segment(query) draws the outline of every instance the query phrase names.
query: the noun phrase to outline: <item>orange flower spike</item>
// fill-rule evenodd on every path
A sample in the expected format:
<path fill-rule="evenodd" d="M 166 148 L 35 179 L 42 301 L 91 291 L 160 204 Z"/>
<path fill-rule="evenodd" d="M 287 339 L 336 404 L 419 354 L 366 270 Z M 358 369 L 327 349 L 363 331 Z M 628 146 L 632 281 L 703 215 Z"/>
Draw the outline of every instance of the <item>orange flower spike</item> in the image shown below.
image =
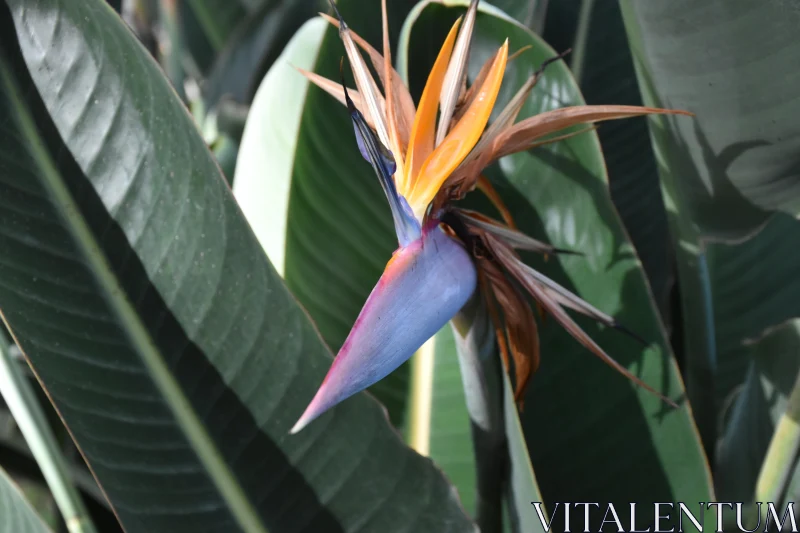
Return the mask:
<path fill-rule="evenodd" d="M 488 121 L 501 85 L 508 55 L 508 41 L 506 40 L 500 50 L 478 94 L 459 122 L 455 125 L 442 142 L 430 155 L 423 164 L 406 197 L 417 218 L 421 219 L 426 209 L 444 182 L 469 153 L 481 137 Z"/>
<path fill-rule="evenodd" d="M 410 136 L 407 154 L 405 161 L 405 173 L 398 182 L 398 192 L 407 198 L 423 162 L 433 149 L 437 110 L 439 97 L 461 21 L 460 17 L 452 27 L 440 51 L 428 78 L 418 106 Z"/>

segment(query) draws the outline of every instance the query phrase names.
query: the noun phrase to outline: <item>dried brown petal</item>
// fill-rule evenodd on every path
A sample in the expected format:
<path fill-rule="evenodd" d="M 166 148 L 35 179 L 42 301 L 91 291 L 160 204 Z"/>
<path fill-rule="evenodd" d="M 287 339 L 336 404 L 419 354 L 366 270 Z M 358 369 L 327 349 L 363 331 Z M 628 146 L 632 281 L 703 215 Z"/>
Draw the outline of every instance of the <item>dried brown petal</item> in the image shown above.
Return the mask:
<path fill-rule="evenodd" d="M 488 258 L 480 258 L 477 263 L 483 285 L 485 299 L 496 333 L 499 350 L 507 373 L 511 374 L 509 354 L 514 363 L 513 372 L 515 384 L 514 388 L 515 400 L 521 409 L 525 391 L 532 374 L 538 367 L 540 359 L 538 329 L 530 307 L 524 296 L 507 278 L 500 268 Z M 501 312 L 497 309 L 498 304 Z"/>
<path fill-rule="evenodd" d="M 408 89 L 397 71 L 392 68 L 392 82 L 391 86 L 394 97 L 393 106 L 397 121 L 398 130 L 403 150 L 407 147 L 410 133 L 416 111 L 414 103 Z M 366 41 L 351 29 L 350 33 L 353 40 L 368 56 L 385 89 L 386 86 L 386 74 L 384 64 L 384 57 Z M 340 22 L 327 14 L 319 13 L 323 18 L 338 28 Z"/>
<path fill-rule="evenodd" d="M 495 55 L 490 56 L 482 66 L 476 78 L 466 91 L 462 98 L 459 99 L 459 103 L 454 112 L 449 128 L 452 129 L 453 125 L 461 119 L 471 103 L 474 99 L 488 74 L 495 59 L 496 59 L 497 53 L 493 54 Z"/>
<path fill-rule="evenodd" d="M 639 106 L 605 105 L 586 105 L 561 108 L 545 112 L 528 118 L 521 121 L 500 133 L 493 142 L 493 160 L 513 153 L 528 149 L 533 142 L 548 134 L 557 132 L 574 125 L 626 118 L 651 114 L 664 114 L 693 115 L 687 111 L 671 110 Z"/>
<path fill-rule="evenodd" d="M 480 175 L 477 181 L 477 187 L 492 203 L 499 212 L 507 226 L 513 229 L 516 229 L 516 225 L 510 212 L 493 186 L 487 177 L 483 175 Z"/>
<path fill-rule="evenodd" d="M 315 73 L 296 67 L 299 72 L 320 88 L 337 99 L 341 104 L 346 105 L 344 90 L 341 84 L 328 79 Z M 355 106 L 362 114 L 370 127 L 374 130 L 375 126 L 371 119 L 367 113 L 361 94 L 356 90 L 348 89 L 348 93 Z M 385 110 L 385 102 L 383 98 L 379 98 L 379 109 Z"/>
<path fill-rule="evenodd" d="M 487 232 L 500 239 L 510 246 L 517 249 L 521 249 L 543 253 L 554 253 L 558 250 L 551 245 L 532 238 L 493 219 L 475 211 L 464 209 L 457 210 L 462 216 L 464 221 L 470 228 L 474 228 L 483 232 Z"/>
<path fill-rule="evenodd" d="M 604 362 L 638 385 L 654 394 L 673 407 L 678 407 L 675 402 L 654 389 L 608 355 L 575 322 L 560 305 L 559 301 L 548 288 L 526 271 L 522 262 L 510 248 L 489 235 L 488 245 L 500 264 L 549 312 L 572 336 Z"/>

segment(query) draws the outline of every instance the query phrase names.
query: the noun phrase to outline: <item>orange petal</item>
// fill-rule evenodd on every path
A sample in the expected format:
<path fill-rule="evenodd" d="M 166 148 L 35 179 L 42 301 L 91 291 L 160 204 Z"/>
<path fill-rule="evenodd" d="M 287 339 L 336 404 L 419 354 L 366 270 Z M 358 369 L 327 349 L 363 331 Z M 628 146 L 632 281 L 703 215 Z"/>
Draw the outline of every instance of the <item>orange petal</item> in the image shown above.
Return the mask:
<path fill-rule="evenodd" d="M 428 157 L 423 164 L 417 177 L 413 182 L 409 193 L 406 197 L 410 206 L 419 219 L 430 202 L 448 177 L 469 153 L 478 141 L 486 126 L 498 94 L 503 77 L 508 53 L 508 40 L 501 48 L 478 94 L 461 119 L 452 129 L 444 140 Z"/>
<path fill-rule="evenodd" d="M 459 101 L 459 105 L 454 113 L 452 121 L 456 122 L 462 118 L 464 113 L 469 107 L 474 100 L 479 88 L 482 86 L 498 54 L 494 55 L 489 57 L 482 66 L 470 87 L 466 90 L 463 96 Z"/>
<path fill-rule="evenodd" d="M 418 106 L 411 132 L 406 160 L 406 174 L 398 185 L 398 191 L 405 197 L 412 187 L 422 163 L 433 149 L 436 118 L 439 97 L 461 20 L 460 17 L 452 27 L 442 47 L 430 73 Z"/>

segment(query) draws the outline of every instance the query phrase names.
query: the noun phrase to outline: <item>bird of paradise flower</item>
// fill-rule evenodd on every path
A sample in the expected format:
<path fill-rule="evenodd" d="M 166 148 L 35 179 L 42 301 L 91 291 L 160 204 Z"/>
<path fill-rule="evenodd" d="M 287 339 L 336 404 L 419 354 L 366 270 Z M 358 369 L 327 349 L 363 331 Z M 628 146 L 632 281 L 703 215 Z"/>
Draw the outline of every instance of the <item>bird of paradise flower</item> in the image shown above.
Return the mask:
<path fill-rule="evenodd" d="M 466 14 L 455 21 L 438 54 L 417 106 L 391 63 L 385 0 L 382 4 L 383 55 L 349 28 L 331 1 L 336 18 L 321 15 L 338 27 L 356 83 L 357 91 L 311 72 L 300 70 L 311 81 L 346 105 L 354 127 L 357 147 L 375 171 L 389 203 L 399 245 L 369 297 L 316 394 L 290 432 L 295 434 L 335 405 L 379 381 L 400 366 L 467 304 L 476 291 L 487 309 L 506 371 L 513 371 L 515 399 L 520 403 L 531 375 L 538 368 L 540 353 L 537 324 L 528 296 L 536 302 L 539 312 L 551 314 L 576 340 L 631 381 L 675 405 L 604 352 L 571 318 L 564 308 L 576 311 L 605 325 L 634 335 L 612 318 L 524 263 L 516 250 L 526 250 L 545 254 L 570 253 L 520 233 L 507 209 L 482 170 L 500 158 L 585 132 L 586 129 L 550 137 L 575 125 L 652 114 L 691 114 L 681 111 L 635 106 L 589 105 L 560 108 L 517 121 L 520 111 L 546 67 L 546 63 L 530 77 L 489 125 L 489 120 L 510 59 L 508 40 L 483 65 L 472 84 L 467 85 L 466 64 L 479 1 L 473 0 Z M 482 191 L 500 212 L 503 222 L 452 204 L 475 189 Z M 366 53 L 381 81 L 381 92 L 358 48 Z"/>

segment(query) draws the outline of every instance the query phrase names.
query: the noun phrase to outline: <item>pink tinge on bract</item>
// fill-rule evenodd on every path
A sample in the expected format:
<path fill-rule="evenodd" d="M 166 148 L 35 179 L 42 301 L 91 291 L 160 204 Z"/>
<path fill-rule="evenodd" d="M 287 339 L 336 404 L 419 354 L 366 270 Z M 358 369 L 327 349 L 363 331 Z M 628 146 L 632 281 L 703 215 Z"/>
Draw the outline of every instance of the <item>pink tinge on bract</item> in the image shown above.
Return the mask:
<path fill-rule="evenodd" d="M 372 385 L 392 372 L 408 359 L 464 306 L 476 289 L 477 276 L 474 264 L 461 243 L 450 237 L 434 222 L 426 227 L 419 239 L 396 251 L 362 309 L 354 325 L 314 398 L 290 432 L 295 434 L 317 417 L 335 405 Z"/>

